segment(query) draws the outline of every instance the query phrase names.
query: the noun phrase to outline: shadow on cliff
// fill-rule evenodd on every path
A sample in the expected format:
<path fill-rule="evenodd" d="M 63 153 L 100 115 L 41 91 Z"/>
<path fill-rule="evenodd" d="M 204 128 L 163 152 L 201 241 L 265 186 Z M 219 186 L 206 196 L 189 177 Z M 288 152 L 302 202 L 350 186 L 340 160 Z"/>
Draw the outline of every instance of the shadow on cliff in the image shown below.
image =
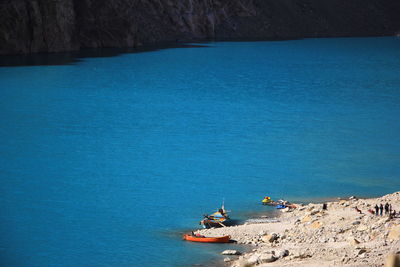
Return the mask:
<path fill-rule="evenodd" d="M 88 49 L 84 49 L 74 52 L 52 53 L 42 53 L 22 55 L 12 55 L 0 56 L 0 67 L 34 66 L 63 65 L 73 65 L 83 61 L 85 58 L 108 57 L 113 57 L 127 53 L 138 53 L 158 51 L 162 49 L 177 48 L 201 48 L 208 47 L 207 45 L 193 44 L 165 44 L 167 45 L 150 46 L 135 48 L 110 48 Z"/>

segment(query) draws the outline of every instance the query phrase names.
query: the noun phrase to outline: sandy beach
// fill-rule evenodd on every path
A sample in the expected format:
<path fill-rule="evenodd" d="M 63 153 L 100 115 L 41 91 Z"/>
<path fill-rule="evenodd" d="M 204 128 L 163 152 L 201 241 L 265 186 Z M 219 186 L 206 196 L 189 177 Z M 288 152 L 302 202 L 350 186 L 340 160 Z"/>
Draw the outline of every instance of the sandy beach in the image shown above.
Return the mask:
<path fill-rule="evenodd" d="M 225 251 L 226 254 L 239 254 L 237 255 L 227 255 L 224 260 L 228 266 L 357 266 L 398 266 L 393 263 L 400 253 L 400 216 L 392 218 L 384 210 L 382 216 L 373 214 L 369 210 L 374 210 L 375 204 L 391 204 L 393 210 L 400 211 L 400 191 L 379 198 L 361 199 L 354 197 L 327 202 L 327 210 L 322 210 L 322 204 L 296 204 L 297 208 L 289 210 L 284 209 L 275 222 L 260 223 L 252 222 L 237 226 L 199 230 L 200 234 L 207 236 L 217 236 L 230 235 L 232 239 L 242 244 L 247 244 L 253 247 L 251 252 L 243 254 L 239 251 Z"/>

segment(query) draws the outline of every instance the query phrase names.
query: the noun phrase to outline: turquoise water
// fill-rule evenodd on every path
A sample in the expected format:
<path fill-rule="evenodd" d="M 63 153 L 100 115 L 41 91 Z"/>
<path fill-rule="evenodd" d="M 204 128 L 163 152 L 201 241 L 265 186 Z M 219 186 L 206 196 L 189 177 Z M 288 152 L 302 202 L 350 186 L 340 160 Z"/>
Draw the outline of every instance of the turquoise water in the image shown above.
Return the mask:
<path fill-rule="evenodd" d="M 232 42 L 206 43 L 199 47 L 168 49 L 138 53 L 119 54 L 112 57 L 82 58 L 74 63 L 62 65 L 6 67 L 0 68 L 0 206 L 0 260 L 3 266 L 184 266 L 219 261 L 218 252 L 233 245 L 209 245 L 181 242 L 181 232 L 197 228 L 202 214 L 212 212 L 219 207 L 223 198 L 233 218 L 245 218 L 249 213 L 266 211 L 259 203 L 264 195 L 292 200 L 304 200 L 351 195 L 376 196 L 400 189 L 400 38 L 379 38 L 314 39 L 270 42 Z"/>

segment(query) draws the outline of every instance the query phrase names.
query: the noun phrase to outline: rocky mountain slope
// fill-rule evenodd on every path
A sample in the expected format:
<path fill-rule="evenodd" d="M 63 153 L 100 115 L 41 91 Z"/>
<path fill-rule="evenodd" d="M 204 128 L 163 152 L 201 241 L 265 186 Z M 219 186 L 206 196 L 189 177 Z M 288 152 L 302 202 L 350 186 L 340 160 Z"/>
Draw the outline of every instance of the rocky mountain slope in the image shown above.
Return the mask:
<path fill-rule="evenodd" d="M 134 47 L 154 43 L 216 39 L 275 39 L 309 37 L 344 36 L 368 36 L 393 35 L 400 31 L 400 1 L 396 0 L 226 0 L 0 0 L 0 54 L 9 54 L 69 51 L 84 48 L 113 47 Z"/>

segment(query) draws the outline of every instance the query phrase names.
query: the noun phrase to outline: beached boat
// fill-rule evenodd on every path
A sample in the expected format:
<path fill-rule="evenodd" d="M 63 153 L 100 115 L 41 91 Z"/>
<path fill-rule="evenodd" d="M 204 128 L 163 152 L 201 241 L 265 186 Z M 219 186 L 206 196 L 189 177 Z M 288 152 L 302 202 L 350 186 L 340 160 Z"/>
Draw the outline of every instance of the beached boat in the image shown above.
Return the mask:
<path fill-rule="evenodd" d="M 285 200 L 279 199 L 281 200 L 274 201 L 269 197 L 265 197 L 262 201 L 262 203 L 263 205 L 274 206 L 278 209 L 283 209 L 287 207 L 292 208 L 296 208 L 296 206 Z"/>
<path fill-rule="evenodd" d="M 184 240 L 195 242 L 214 243 L 229 243 L 230 241 L 230 236 L 214 237 L 197 236 L 195 235 L 185 234 L 183 237 Z"/>
<path fill-rule="evenodd" d="M 228 216 L 227 212 L 224 207 L 224 203 L 221 208 L 216 212 L 210 215 L 204 215 L 204 219 L 200 221 L 200 223 L 204 228 L 219 227 L 226 227 L 230 220 L 229 216 Z"/>

